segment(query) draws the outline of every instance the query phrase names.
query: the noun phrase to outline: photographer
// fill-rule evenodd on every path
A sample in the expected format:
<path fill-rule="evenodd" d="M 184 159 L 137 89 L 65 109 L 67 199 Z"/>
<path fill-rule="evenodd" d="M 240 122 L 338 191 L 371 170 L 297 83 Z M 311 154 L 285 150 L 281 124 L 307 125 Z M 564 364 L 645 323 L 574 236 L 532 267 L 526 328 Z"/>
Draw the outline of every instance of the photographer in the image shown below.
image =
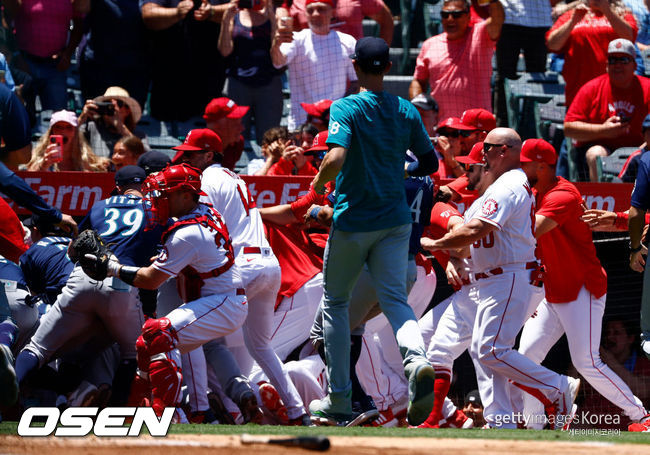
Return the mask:
<path fill-rule="evenodd" d="M 136 135 L 143 139 L 145 134 L 135 132 L 136 125 L 140 118 L 142 113 L 139 103 L 124 89 L 120 87 L 109 87 L 104 95 L 91 100 L 87 100 L 79 119 L 81 130 L 96 155 L 109 158 L 112 156 L 115 145 L 120 138 Z"/>
<path fill-rule="evenodd" d="M 283 126 L 279 126 L 270 129 L 265 132 L 261 144 L 261 148 L 262 158 L 257 158 L 249 161 L 246 171 L 246 175 L 267 175 L 268 171 L 282 156 L 282 152 L 286 146 L 289 136 L 287 128 Z"/>
<path fill-rule="evenodd" d="M 271 43 L 276 30 L 276 18 L 271 0 L 231 0 L 224 14 L 219 39 L 219 50 L 228 63 L 227 68 L 227 76 L 226 95 L 238 104 L 251 107 L 243 119 L 245 129 L 244 136 L 250 139 L 251 117 L 255 123 L 256 139 L 258 144 L 262 142 L 264 132 L 280 123 L 283 108 L 281 72 L 273 66 L 270 53 Z"/>
<path fill-rule="evenodd" d="M 50 125 L 47 131 L 40 139 L 34 150 L 32 157 L 27 166 L 27 171 L 83 171 L 100 172 L 107 171 L 110 162 L 107 158 L 96 156 L 78 127 L 78 121 L 76 115 L 70 111 L 63 110 L 54 113 L 50 120 Z"/>
<path fill-rule="evenodd" d="M 291 175 L 314 176 L 319 172 L 311 162 L 311 157 L 305 156 L 305 151 L 311 147 L 315 136 L 318 134 L 317 127 L 307 123 L 302 125 L 294 138 L 289 140 L 282 151 L 282 156 L 269 170 L 267 175 Z"/>

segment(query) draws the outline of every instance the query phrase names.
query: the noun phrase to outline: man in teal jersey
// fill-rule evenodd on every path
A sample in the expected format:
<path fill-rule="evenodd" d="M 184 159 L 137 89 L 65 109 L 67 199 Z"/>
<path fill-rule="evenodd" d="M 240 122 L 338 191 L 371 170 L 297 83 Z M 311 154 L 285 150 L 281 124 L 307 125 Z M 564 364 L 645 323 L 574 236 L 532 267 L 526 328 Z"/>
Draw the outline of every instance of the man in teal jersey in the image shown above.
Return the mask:
<path fill-rule="evenodd" d="M 426 360 L 424 345 L 414 313 L 407 303 L 407 269 L 409 236 L 411 231 L 411 210 L 419 210 L 415 202 L 411 208 L 407 205 L 403 181 L 406 175 L 423 176 L 436 171 L 438 166 L 432 144 L 415 107 L 407 101 L 383 91 L 383 77 L 390 70 L 389 46 L 380 38 L 366 37 L 359 40 L 351 57 L 361 88 L 361 92 L 336 101 L 331 105 L 328 141 L 329 149 L 313 182 L 315 191 L 324 192 L 324 184 L 336 178 L 336 197 L 332 227 L 324 257 L 324 275 L 323 318 L 325 351 L 330 394 L 322 400 L 314 400 L 309 407 L 312 415 L 340 424 L 352 418 L 350 394 L 351 387 L 349 374 L 350 336 L 348 309 L 351 291 L 364 265 L 368 268 L 376 288 L 380 306 L 390 323 L 404 359 L 405 373 L 409 381 L 409 397 L 408 420 L 411 425 L 418 425 L 424 421 L 432 409 L 434 370 Z M 419 158 L 405 169 L 404 164 L 406 150 L 410 150 Z"/>

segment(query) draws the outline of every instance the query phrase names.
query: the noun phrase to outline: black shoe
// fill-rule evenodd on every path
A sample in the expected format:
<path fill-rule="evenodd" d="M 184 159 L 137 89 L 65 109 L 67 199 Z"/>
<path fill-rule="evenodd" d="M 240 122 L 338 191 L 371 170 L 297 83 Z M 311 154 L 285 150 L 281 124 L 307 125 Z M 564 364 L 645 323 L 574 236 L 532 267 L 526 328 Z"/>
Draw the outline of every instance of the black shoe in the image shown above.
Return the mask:
<path fill-rule="evenodd" d="M 261 424 L 263 419 L 263 414 L 258 404 L 255 394 L 251 390 L 243 392 L 236 404 L 240 409 L 245 424 L 248 423 L 252 423 Z"/>
<path fill-rule="evenodd" d="M 232 425 L 236 424 L 233 417 L 226 407 L 218 394 L 214 393 L 208 393 L 208 399 L 211 409 L 214 413 L 216 418 L 221 424 Z"/>

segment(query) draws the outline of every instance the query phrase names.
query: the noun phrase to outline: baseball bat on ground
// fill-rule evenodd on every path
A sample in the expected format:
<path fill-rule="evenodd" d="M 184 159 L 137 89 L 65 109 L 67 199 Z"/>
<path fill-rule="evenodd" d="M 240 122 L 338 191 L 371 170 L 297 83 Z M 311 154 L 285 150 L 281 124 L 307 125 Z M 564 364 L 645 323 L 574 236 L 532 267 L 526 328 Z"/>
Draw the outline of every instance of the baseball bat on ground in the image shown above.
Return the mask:
<path fill-rule="evenodd" d="M 274 439 L 268 436 L 258 435 L 242 434 L 239 441 L 243 444 L 275 444 L 290 447 L 297 447 L 309 450 L 322 451 L 327 451 L 330 447 L 330 442 L 328 438 L 323 436 L 311 436 L 297 437 L 278 439 Z"/>

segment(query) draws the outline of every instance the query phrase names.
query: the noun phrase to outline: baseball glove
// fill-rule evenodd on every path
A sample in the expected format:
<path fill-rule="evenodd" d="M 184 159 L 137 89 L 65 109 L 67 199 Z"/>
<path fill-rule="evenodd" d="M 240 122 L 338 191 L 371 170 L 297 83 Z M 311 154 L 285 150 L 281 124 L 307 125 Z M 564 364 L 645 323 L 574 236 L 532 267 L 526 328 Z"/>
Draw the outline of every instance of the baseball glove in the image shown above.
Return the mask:
<path fill-rule="evenodd" d="M 86 274 L 91 278 L 98 281 L 102 281 L 107 277 L 109 260 L 113 254 L 95 230 L 87 229 L 79 234 L 71 243 L 68 252 L 68 254 L 71 260 L 79 263 Z M 95 258 L 88 258 L 89 255 Z"/>

